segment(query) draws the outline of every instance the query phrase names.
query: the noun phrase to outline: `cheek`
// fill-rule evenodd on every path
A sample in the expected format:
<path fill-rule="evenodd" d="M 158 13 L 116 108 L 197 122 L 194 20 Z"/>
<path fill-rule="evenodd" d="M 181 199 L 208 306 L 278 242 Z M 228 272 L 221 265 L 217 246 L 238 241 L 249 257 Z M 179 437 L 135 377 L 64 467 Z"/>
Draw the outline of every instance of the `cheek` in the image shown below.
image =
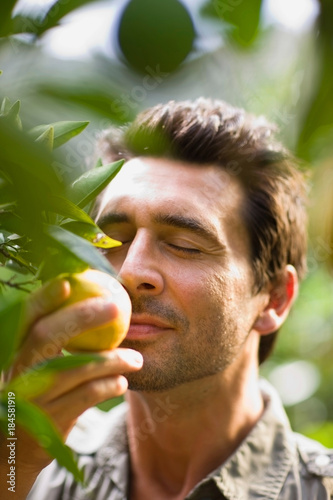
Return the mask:
<path fill-rule="evenodd" d="M 218 321 L 224 320 L 232 314 L 234 304 L 234 300 L 232 283 L 228 280 L 226 276 L 216 273 L 206 279 L 204 283 L 204 287 L 202 299 L 202 302 L 205 306 L 205 314 Z"/>
<path fill-rule="evenodd" d="M 191 323 L 200 321 L 206 318 L 215 319 L 221 319 L 225 310 L 231 307 L 232 301 L 232 295 L 230 292 L 229 287 L 224 277 L 218 274 L 213 274 L 205 272 L 196 273 L 192 272 L 180 272 L 174 275 L 174 279 L 170 283 L 170 288 L 175 302 L 184 312 Z"/>
<path fill-rule="evenodd" d="M 250 277 L 251 269 L 237 262 L 215 269 L 211 266 L 191 266 L 187 269 L 171 268 L 168 277 L 170 297 L 172 301 L 187 318 L 193 331 L 204 328 L 208 331 L 216 331 L 220 328 L 224 335 L 228 332 L 232 332 L 235 339 L 239 336 L 240 340 L 249 330 L 253 322 L 253 299 L 251 289 L 252 283 Z"/>
<path fill-rule="evenodd" d="M 183 293 L 186 294 L 184 299 L 188 314 L 197 321 L 206 318 L 212 321 L 230 321 L 238 323 L 246 320 L 248 313 L 248 309 L 251 302 L 251 293 L 249 283 L 245 271 L 243 273 L 238 267 L 235 269 L 221 270 L 217 272 L 204 273 L 194 279 L 193 275 L 188 277 Z"/>

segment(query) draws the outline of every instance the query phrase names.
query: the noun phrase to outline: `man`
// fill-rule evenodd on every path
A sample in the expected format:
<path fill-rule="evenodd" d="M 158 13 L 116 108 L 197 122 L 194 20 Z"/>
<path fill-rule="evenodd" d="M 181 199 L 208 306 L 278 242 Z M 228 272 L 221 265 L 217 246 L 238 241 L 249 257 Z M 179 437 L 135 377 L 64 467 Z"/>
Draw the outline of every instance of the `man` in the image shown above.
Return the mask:
<path fill-rule="evenodd" d="M 99 402 L 126 392 L 126 402 L 105 415 L 97 415 L 91 423 L 80 421 L 69 435 L 69 443 L 78 454 L 80 466 L 85 466 L 87 489 L 80 487 L 67 472 L 54 462 L 41 473 L 27 499 L 164 500 L 244 499 L 321 500 L 329 498 L 333 473 L 332 454 L 318 444 L 292 433 L 278 398 L 271 386 L 258 382 L 258 366 L 270 353 L 278 330 L 286 318 L 297 294 L 298 282 L 305 274 L 306 242 L 305 189 L 302 176 L 291 157 L 273 137 L 273 130 L 263 119 L 253 117 L 220 101 L 200 99 L 194 102 L 173 102 L 155 107 L 141 114 L 128 129 L 107 134 L 98 146 L 105 160 L 123 157 L 129 160 L 99 199 L 95 211 L 97 223 L 111 236 L 124 244 L 106 253 L 131 298 L 133 309 L 132 321 L 127 337 L 119 349 L 105 355 L 105 361 L 72 370 L 60 375 L 54 386 L 35 401 L 51 416 L 65 437 L 81 413 Z M 101 325 L 115 315 L 114 306 L 103 299 L 92 299 L 58 310 L 58 306 L 71 294 L 68 282 L 58 281 L 48 285 L 31 297 L 28 314 L 30 327 L 13 371 L 32 364 L 35 354 L 47 358 L 47 347 L 72 321 L 84 330 L 86 311 L 93 311 L 93 325 Z M 21 469 L 17 498 L 24 498 L 41 470 L 51 461 L 28 437 L 21 434 L 17 461 Z"/>

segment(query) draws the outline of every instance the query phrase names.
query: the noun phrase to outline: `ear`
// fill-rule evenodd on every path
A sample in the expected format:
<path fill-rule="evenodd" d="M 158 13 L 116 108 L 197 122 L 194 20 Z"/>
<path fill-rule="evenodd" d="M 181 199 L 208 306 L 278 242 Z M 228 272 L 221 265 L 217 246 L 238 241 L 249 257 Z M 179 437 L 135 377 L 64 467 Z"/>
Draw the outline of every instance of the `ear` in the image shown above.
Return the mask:
<path fill-rule="evenodd" d="M 287 265 L 284 273 L 279 282 L 272 286 L 272 288 L 269 293 L 269 300 L 268 304 L 255 321 L 253 329 L 257 331 L 260 335 L 264 335 L 272 333 L 278 330 L 286 319 L 298 293 L 298 279 L 296 269 L 291 265 Z"/>

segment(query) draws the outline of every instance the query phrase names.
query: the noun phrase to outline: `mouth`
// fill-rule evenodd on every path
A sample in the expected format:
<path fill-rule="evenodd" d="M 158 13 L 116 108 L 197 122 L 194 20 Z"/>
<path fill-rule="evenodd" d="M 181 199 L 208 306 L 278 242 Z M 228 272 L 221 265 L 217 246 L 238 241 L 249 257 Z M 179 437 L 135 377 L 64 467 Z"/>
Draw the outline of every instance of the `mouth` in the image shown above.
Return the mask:
<path fill-rule="evenodd" d="M 129 329 L 127 334 L 126 339 L 132 339 L 149 337 L 158 335 L 162 334 L 166 331 L 172 329 L 170 325 L 163 321 L 157 318 L 151 317 L 153 316 L 137 315 L 133 314 L 132 317 Z"/>

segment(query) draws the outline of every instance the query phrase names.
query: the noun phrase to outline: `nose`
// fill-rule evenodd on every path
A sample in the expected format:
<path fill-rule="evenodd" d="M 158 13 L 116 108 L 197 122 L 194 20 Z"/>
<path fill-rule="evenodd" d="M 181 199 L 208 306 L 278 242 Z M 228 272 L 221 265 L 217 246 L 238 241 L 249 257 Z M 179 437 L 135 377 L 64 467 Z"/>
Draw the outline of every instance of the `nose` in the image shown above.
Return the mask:
<path fill-rule="evenodd" d="M 118 275 L 128 292 L 134 296 L 140 294 L 158 295 L 164 290 L 164 280 L 161 273 L 160 262 L 160 258 L 156 244 L 151 236 L 144 230 L 138 230 L 129 248 L 125 258 L 120 268 Z"/>

